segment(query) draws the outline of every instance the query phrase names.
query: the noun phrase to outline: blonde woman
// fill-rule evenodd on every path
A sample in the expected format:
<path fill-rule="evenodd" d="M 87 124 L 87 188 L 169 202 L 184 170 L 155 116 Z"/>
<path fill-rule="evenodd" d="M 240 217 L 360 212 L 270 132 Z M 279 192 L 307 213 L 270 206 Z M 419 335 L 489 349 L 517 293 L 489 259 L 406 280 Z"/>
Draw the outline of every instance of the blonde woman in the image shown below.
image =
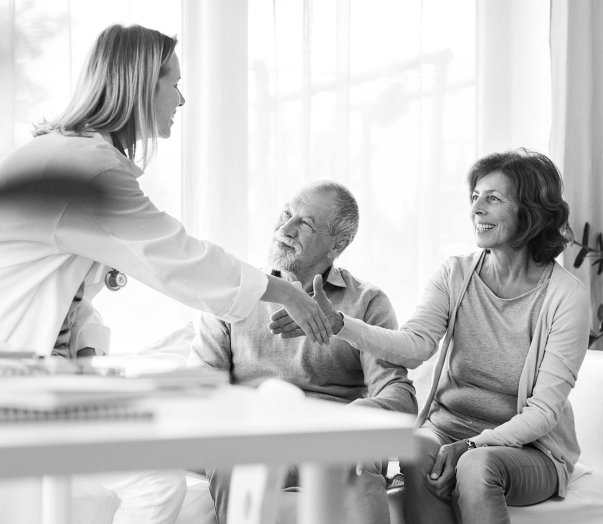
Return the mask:
<path fill-rule="evenodd" d="M 140 26 L 125 27 L 114 25 L 102 32 L 93 46 L 70 104 L 61 116 L 36 128 L 34 139 L 11 156 L 0 169 L 0 182 L 6 189 L 0 205 L 0 287 L 4 290 L 0 302 L 0 342 L 49 355 L 74 296 L 82 294 L 80 321 L 74 330 L 72 355 L 87 345 L 103 353 L 108 347 L 108 333 L 89 306 L 89 301 L 112 267 L 181 302 L 231 321 L 244 318 L 259 300 L 281 302 L 300 322 L 312 340 L 328 342 L 329 324 L 308 295 L 289 283 L 265 274 L 227 254 L 214 244 L 189 237 L 180 222 L 158 210 L 141 190 L 136 179 L 144 173 L 134 160 L 145 166 L 154 151 L 157 138 L 169 138 L 177 109 L 186 102 L 179 90 L 180 68 L 175 50 L 176 39 Z M 31 183 L 19 198 L 18 185 L 27 181 L 59 180 L 57 185 Z"/>
<path fill-rule="evenodd" d="M 187 305 L 214 314 L 231 323 L 246 317 L 260 300 L 281 303 L 301 325 L 312 340 L 327 344 L 331 327 L 321 310 L 305 292 L 284 280 L 266 274 L 237 259 L 211 243 L 191 237 L 177 220 L 158 210 L 140 188 L 137 179 L 155 151 L 157 138 L 169 138 L 177 110 L 186 103 L 178 87 L 180 72 L 175 39 L 145 27 L 113 25 L 100 33 L 91 50 L 70 104 L 59 117 L 36 127 L 33 140 L 9 156 L 0 169 L 0 349 L 29 349 L 40 355 L 60 354 L 71 357 L 84 354 L 105 354 L 109 348 L 109 331 L 91 304 L 92 297 L 105 285 L 116 287 L 126 274 Z M 135 498 L 140 504 L 131 504 L 133 517 L 116 517 L 116 522 L 174 522 L 183 494 L 183 479 L 180 473 L 162 483 L 165 496 Z M 162 474 L 154 475 L 153 480 L 142 476 L 139 483 L 151 487 Z M 150 518 L 155 502 L 167 509 Z"/>

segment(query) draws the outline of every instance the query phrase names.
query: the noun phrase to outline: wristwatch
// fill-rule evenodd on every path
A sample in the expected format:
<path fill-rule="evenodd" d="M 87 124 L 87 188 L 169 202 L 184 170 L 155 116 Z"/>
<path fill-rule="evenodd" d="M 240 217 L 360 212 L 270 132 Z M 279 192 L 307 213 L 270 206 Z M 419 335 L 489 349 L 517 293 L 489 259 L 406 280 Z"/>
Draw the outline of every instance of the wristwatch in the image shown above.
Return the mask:
<path fill-rule="evenodd" d="M 477 446 L 476 445 L 471 439 L 467 439 L 466 438 L 465 443 L 467 447 L 467 451 L 468 451 L 472 449 L 476 449 Z"/>

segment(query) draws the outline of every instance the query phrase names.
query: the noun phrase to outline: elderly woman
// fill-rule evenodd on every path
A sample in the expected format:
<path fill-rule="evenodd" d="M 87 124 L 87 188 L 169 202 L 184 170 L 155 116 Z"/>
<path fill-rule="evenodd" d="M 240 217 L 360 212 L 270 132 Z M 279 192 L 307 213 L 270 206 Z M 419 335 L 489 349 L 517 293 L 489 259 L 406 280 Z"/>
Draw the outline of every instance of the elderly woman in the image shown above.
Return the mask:
<path fill-rule="evenodd" d="M 579 452 L 568 394 L 573 387 L 588 344 L 590 318 L 588 297 L 583 285 L 554 260 L 565 248 L 568 207 L 562 198 L 562 182 L 556 167 L 546 156 L 525 149 L 486 156 L 472 167 L 468 176 L 473 227 L 479 253 L 449 259 L 433 277 L 411 319 L 397 332 L 368 325 L 334 311 L 323 293 L 320 277 L 316 277 L 316 298 L 330 318 L 335 335 L 380 358 L 413 368 L 434 354 L 441 343 L 431 390 L 417 420 L 421 452 L 419 462 L 407 469 L 406 517 L 409 524 L 424 523 L 502 524 L 510 522 L 506 505 L 528 505 L 543 501 L 554 495 L 564 496 Z M 283 311 L 275 314 L 270 328 L 286 337 L 301 334 Z"/>
<path fill-rule="evenodd" d="M 158 210 L 140 188 L 137 180 L 144 168 L 154 152 L 157 138 L 169 138 L 177 110 L 185 101 L 178 86 L 181 77 L 175 39 L 145 27 L 113 25 L 102 32 L 95 41 L 68 107 L 55 119 L 36 127 L 34 139 L 11 155 L 0 169 L 0 350 L 34 351 L 39 355 L 57 354 L 68 357 L 106 353 L 109 347 L 109 332 L 89 301 L 105 285 L 118 290 L 126 274 L 187 305 L 231 321 L 244 319 L 260 300 L 281 303 L 299 321 L 310 338 L 319 343 L 329 342 L 330 328 L 324 314 L 308 294 L 287 281 L 263 273 L 208 242 L 190 237 L 177 220 Z M 120 476 L 110 484 L 125 500 L 114 521 L 122 523 L 148 522 L 165 524 L 175 522 L 185 491 L 183 472 L 142 472 L 126 478 Z M 147 493 L 131 490 L 133 484 Z"/>

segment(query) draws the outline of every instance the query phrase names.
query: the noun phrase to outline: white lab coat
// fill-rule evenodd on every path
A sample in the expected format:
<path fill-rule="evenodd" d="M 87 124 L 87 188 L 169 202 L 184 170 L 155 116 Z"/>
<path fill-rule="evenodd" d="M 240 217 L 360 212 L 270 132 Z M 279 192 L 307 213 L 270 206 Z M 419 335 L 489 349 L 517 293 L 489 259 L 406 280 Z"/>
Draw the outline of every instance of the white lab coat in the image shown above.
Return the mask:
<path fill-rule="evenodd" d="M 80 347 L 93 347 L 101 351 L 108 351 L 108 331 L 89 301 L 103 287 L 106 271 L 114 268 L 191 307 L 210 312 L 232 323 L 246 317 L 266 290 L 267 278 L 261 271 L 237 259 L 212 243 L 190 237 L 178 221 L 157 209 L 140 188 L 136 178 L 143 172 L 113 147 L 108 137 L 97 133 L 87 137 L 68 137 L 55 132 L 35 138 L 10 156 L 0 168 L 0 349 L 26 349 L 49 356 L 76 291 L 85 281 L 85 291 L 71 340 Z M 31 181 L 26 192 L 12 184 Z"/>

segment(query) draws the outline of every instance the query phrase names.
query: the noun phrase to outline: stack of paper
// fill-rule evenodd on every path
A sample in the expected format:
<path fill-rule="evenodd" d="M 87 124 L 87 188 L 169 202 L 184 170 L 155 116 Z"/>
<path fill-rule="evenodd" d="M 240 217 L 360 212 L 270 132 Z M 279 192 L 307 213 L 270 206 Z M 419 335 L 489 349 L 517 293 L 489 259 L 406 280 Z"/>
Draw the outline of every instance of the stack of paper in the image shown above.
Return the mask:
<path fill-rule="evenodd" d="M 121 357 L 97 357 L 68 360 L 60 358 L 28 359 L 0 359 L 0 423 L 32 421 L 112 419 L 117 420 L 150 419 L 154 413 L 145 400 L 168 395 L 204 395 L 217 386 L 228 383 L 228 373 L 218 371 L 206 366 L 186 367 L 181 364 L 149 357 L 125 356 Z"/>
<path fill-rule="evenodd" d="M 64 420 L 86 420 L 107 419 L 120 420 L 147 419 L 152 417 L 151 409 L 140 406 L 140 401 L 145 398 L 151 388 L 149 384 L 137 381 L 131 381 L 108 377 L 97 377 L 93 376 L 57 374 L 58 375 L 38 375 L 7 377 L 0 382 L 0 423 Z"/>

